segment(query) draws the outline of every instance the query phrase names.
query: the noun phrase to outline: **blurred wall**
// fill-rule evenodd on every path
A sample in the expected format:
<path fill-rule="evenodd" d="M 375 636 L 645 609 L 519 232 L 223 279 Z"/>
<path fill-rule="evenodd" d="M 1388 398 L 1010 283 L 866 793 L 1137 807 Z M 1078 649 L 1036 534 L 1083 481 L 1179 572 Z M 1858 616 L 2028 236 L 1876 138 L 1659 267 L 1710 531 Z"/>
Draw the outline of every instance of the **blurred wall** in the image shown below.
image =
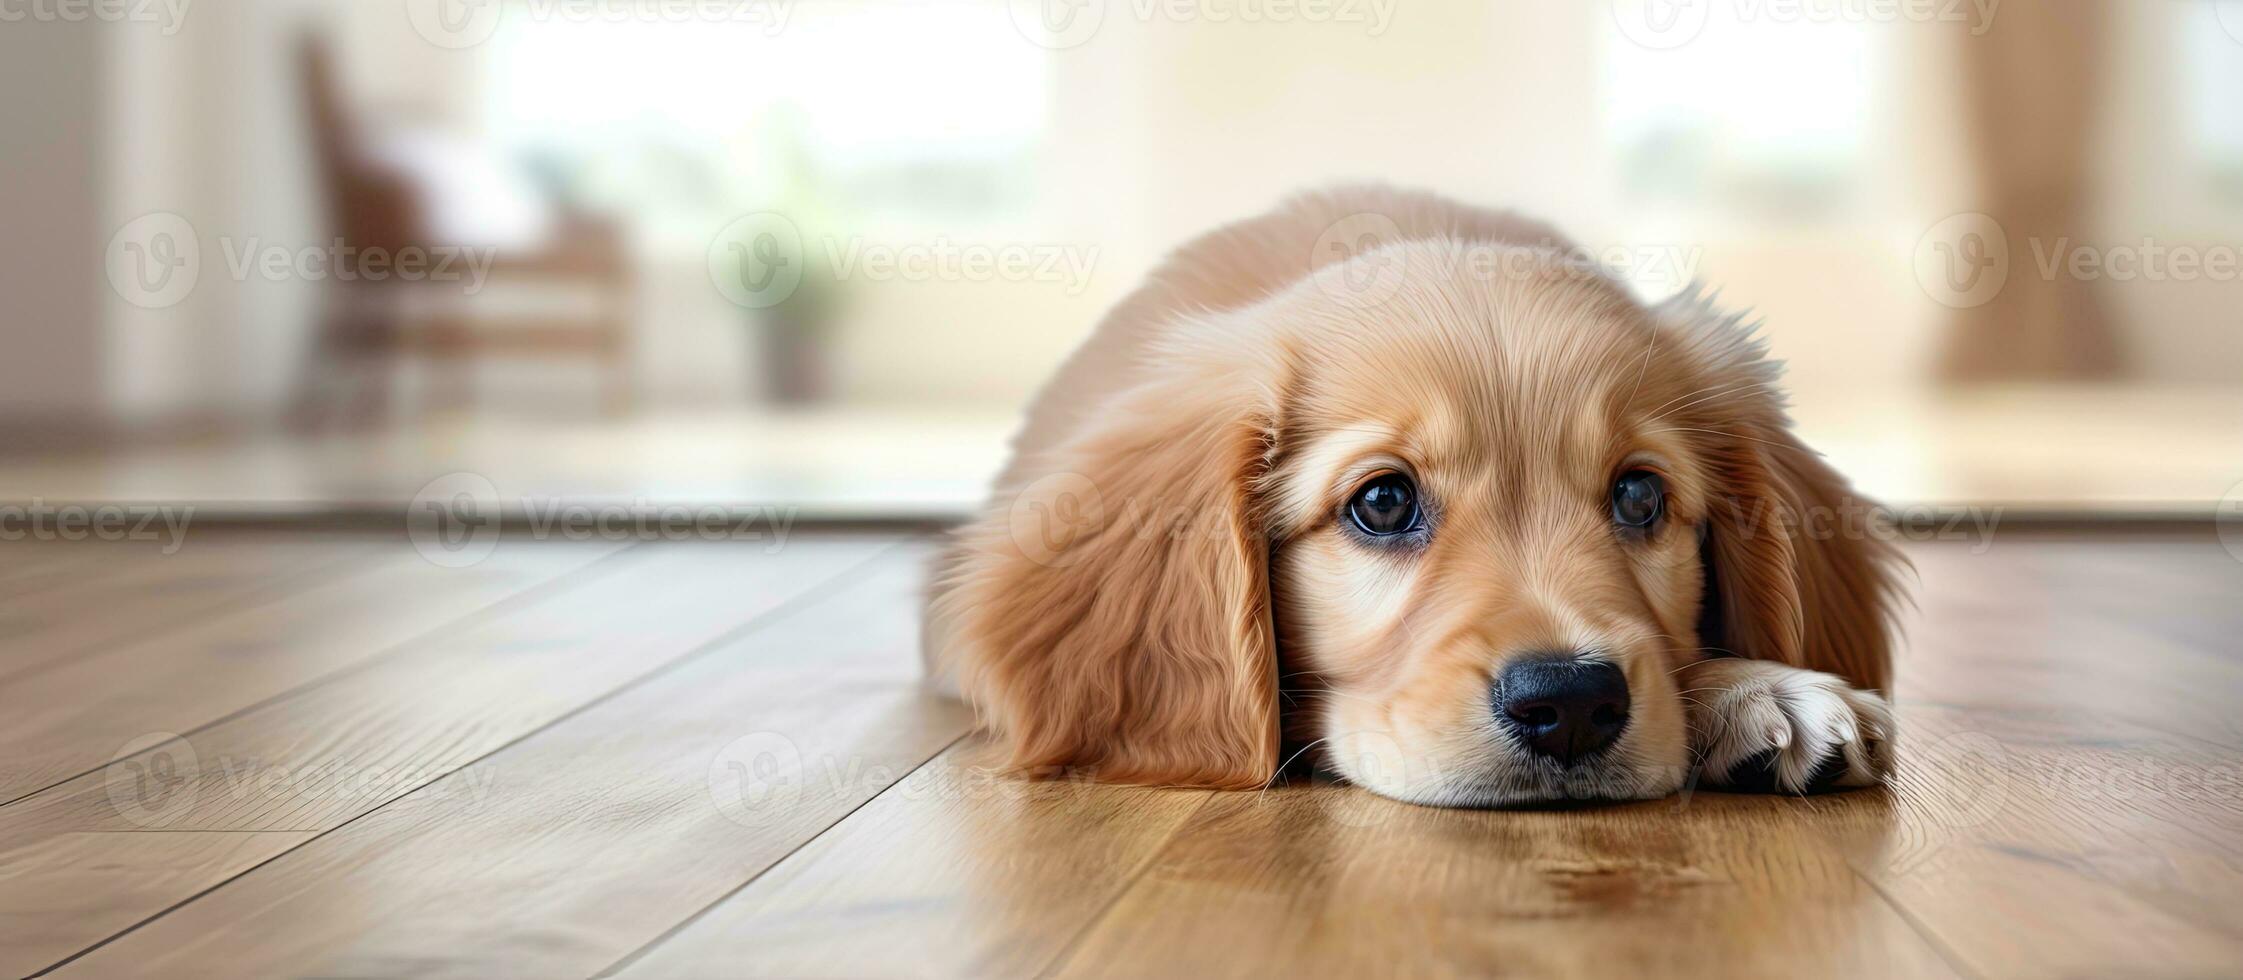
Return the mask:
<path fill-rule="evenodd" d="M 0 420 L 31 425 L 84 420 L 103 408 L 103 241 L 105 237 L 107 133 L 101 127 L 108 55 L 102 35 L 61 25 L 11 25 L 0 33 L 0 84 L 10 95 L 0 101 L 0 207 L 0 303 L 6 307 L 0 323 Z"/>
<path fill-rule="evenodd" d="M 104 309 L 111 350 L 105 369 L 106 404 L 125 423 L 260 418 L 278 414 L 292 390 L 314 322 L 316 286 L 297 279 L 240 275 L 243 257 L 264 245 L 314 243 L 324 231 L 313 184 L 292 44 L 301 31 L 320 23 L 328 5 L 318 0 L 234 0 L 193 5 L 171 35 L 146 24 L 120 24 L 108 34 L 113 54 L 107 133 L 113 151 L 108 165 L 110 230 L 150 214 L 173 214 L 194 230 L 201 253 L 195 288 L 175 305 L 146 309 L 112 293 Z"/>
<path fill-rule="evenodd" d="M 1983 206 L 1965 157 L 1954 50 L 1972 38 L 1954 24 L 1723 24 L 1673 51 L 1636 46 L 1617 30 L 1610 3 L 1395 2 L 1381 23 L 1235 23 L 1111 14 L 1085 44 L 1036 48 L 999 0 L 919 4 L 799 0 L 782 29 L 715 38 L 702 25 L 536 26 L 458 48 L 429 43 L 398 4 L 314 0 L 207 0 L 170 34 L 139 25 L 27 25 L 0 33 L 12 88 L 42 93 L 0 109 L 9 179 L 0 190 L 10 227 L 43 231 L 0 236 L 11 293 L 28 312 L 1 326 L 19 356 L 0 360 L 0 404 L 10 414 L 96 415 L 129 421 L 274 417 L 294 384 L 318 307 L 316 283 L 230 274 L 228 251 L 255 243 L 316 244 L 326 232 L 307 151 L 291 44 L 310 27 L 335 37 L 355 105 L 512 149 L 593 143 L 584 180 L 632 221 L 644 277 L 636 365 L 651 408 L 738 407 L 759 398 L 757 320 L 711 289 L 707 247 L 726 221 L 766 207 L 801 210 L 804 197 L 773 198 L 768 141 L 773 113 L 806 113 L 819 233 L 850 247 L 950 242 L 1054 248 L 1086 262 L 1084 279 L 1021 282 L 857 276 L 843 283 L 826 359 L 833 397 L 846 404 L 1003 411 L 1014 407 L 1167 248 L 1217 223 L 1255 212 L 1299 188 L 1350 178 L 1418 185 L 1547 217 L 1590 246 L 1664 250 L 1737 304 L 1759 310 L 1801 388 L 1868 391 L 1925 384 L 1948 311 L 1915 283 L 1911 250 L 1939 219 Z M 2243 247 L 2243 194 L 2210 171 L 2236 167 L 2243 38 L 2223 29 L 2210 1 L 2113 4 L 2112 71 L 2098 140 L 2095 226 L 2079 230 L 2083 243 Z M 2243 283 L 2233 277 L 2102 282 L 2139 382 L 2224 384 L 2243 377 Z M 202 282 L 183 303 L 154 311 L 121 300 L 88 262 L 124 224 L 156 212 L 182 217 L 204 247 Z M 1019 153 L 959 163 L 980 124 L 1005 128 L 1016 105 L 1032 107 Z M 580 51 L 528 76 L 538 43 Z M 641 165 L 680 159 L 703 169 L 680 176 Z M 604 116 L 571 116 L 587 98 L 559 93 L 593 92 Z M 959 172 L 986 186 L 951 201 Z M 639 60 L 598 56 L 606 36 Z M 728 105 L 745 99 L 772 110 L 751 118 Z M 681 205 L 679 187 L 713 184 Z"/>

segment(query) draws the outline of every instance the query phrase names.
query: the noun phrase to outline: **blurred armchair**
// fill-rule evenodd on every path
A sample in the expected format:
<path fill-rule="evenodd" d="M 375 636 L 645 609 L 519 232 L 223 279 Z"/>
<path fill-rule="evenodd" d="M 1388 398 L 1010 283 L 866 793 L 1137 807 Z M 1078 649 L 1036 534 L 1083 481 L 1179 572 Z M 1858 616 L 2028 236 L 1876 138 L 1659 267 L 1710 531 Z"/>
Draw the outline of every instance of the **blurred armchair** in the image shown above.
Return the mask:
<path fill-rule="evenodd" d="M 299 423 L 320 428 L 338 416 L 356 424 L 387 414 L 397 365 L 413 360 L 425 361 L 439 381 L 430 387 L 431 400 L 465 401 L 476 359 L 496 356 L 585 358 L 601 371 L 601 405 L 610 414 L 626 410 L 633 399 L 631 347 L 635 276 L 623 231 L 616 223 L 552 201 L 488 150 L 422 133 L 378 131 L 353 113 L 340 83 L 331 49 L 317 36 L 306 36 L 298 52 L 320 185 L 333 233 L 350 255 L 380 250 L 388 256 L 470 254 L 486 258 L 488 281 L 507 287 L 533 283 L 541 292 L 580 294 L 580 303 L 538 303 L 527 311 L 491 311 L 458 279 L 331 277 L 325 285 L 319 324 L 297 401 Z"/>

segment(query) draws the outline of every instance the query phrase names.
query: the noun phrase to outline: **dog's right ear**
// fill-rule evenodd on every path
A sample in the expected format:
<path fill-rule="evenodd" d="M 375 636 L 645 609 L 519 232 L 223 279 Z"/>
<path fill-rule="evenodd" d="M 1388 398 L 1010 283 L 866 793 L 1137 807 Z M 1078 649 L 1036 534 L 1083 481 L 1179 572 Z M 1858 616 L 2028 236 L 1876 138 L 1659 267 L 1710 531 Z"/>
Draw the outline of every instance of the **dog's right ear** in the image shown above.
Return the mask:
<path fill-rule="evenodd" d="M 937 666 L 955 673 L 966 695 L 1008 748 L 1012 765 L 1025 771 L 1079 770 L 1106 781 L 1233 788 L 1263 786 L 1276 770 L 1279 739 L 1276 670 L 1268 587 L 1268 543 L 1254 493 L 1274 450 L 1277 406 L 1269 366 L 1209 345 L 1165 352 L 1148 380 L 1092 409 L 1074 433 L 1021 466 L 1015 485 L 1001 487 L 987 514 L 963 531 L 940 572 L 930 612 L 943 626 L 935 637 Z"/>
<path fill-rule="evenodd" d="M 1879 506 L 1852 486 L 1793 432 L 1776 389 L 1780 368 L 1734 315 L 1721 313 L 1695 294 L 1684 294 L 1660 308 L 1683 353 L 1706 370 L 1708 396 L 1697 399 L 1671 423 L 1701 434 L 1719 486 L 1709 515 L 1704 546 L 1707 598 L 1701 641 L 1705 647 L 1750 659 L 1770 660 L 1838 675 L 1858 686 L 1891 695 L 1893 610 L 1903 600 L 1899 573 L 1907 562 L 1884 537 Z"/>

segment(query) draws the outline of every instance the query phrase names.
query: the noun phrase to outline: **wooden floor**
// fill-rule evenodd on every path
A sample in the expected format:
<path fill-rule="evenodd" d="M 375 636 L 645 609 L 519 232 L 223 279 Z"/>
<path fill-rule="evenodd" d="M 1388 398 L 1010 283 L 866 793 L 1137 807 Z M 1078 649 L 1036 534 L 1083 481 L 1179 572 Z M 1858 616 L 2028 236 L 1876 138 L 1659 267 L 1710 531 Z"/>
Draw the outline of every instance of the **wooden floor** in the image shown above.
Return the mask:
<path fill-rule="evenodd" d="M 1224 794 L 1006 781 L 978 769 L 965 711 L 917 687 L 916 598 L 927 544 L 898 534 L 798 532 L 783 545 L 507 541 L 479 564 L 439 568 L 394 535 L 195 529 L 175 555 L 150 544 L 0 543 L 0 974 L 75 976 L 878 976 L 1479 974 L 1629 976 L 1645 971 L 1712 975 L 2233 976 L 2243 972 L 2243 563 L 2207 528 L 2153 536 L 2003 532 L 1994 542 L 1911 545 L 1923 579 L 1902 671 L 1903 767 L 1893 788 L 1798 799 L 1710 794 L 1591 809 L 1476 813 L 1415 808 L 1328 784 Z"/>

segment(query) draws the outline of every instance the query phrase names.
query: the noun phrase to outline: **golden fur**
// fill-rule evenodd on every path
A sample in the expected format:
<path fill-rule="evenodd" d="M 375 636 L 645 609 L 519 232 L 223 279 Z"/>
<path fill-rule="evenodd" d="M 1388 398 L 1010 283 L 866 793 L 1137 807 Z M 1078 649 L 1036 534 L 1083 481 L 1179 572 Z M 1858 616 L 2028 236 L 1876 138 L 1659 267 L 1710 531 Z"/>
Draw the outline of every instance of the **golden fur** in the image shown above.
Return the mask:
<path fill-rule="evenodd" d="M 1036 401 L 988 508 L 942 555 L 928 617 L 929 654 L 975 704 L 1020 769 L 1082 771 L 1113 781 L 1234 788 L 1262 787 L 1277 774 L 1288 737 L 1341 776 L 1389 796 L 1434 804 L 1497 805 L 1567 797 L 1642 798 L 1675 791 L 1699 759 L 1713 783 L 1756 755 L 1794 792 L 1829 758 L 1842 784 L 1881 778 L 1893 733 L 1887 691 L 1894 554 L 1843 479 L 1792 435 L 1764 348 L 1739 321 L 1693 295 L 1647 309 L 1543 224 L 1384 187 L 1306 195 L 1186 245 L 1115 309 Z M 1623 670 L 1634 707 L 1611 750 L 1570 769 L 1520 753 L 1490 717 L 1489 680 L 1515 657 L 1549 649 L 1590 651 Z M 1371 548 L 1340 517 L 1353 488 L 1387 470 L 1410 473 L 1425 497 L 1431 528 L 1421 548 Z M 1615 533 L 1605 508 L 1611 481 L 1623 467 L 1652 467 L 1668 482 L 1668 520 L 1641 538 Z"/>

